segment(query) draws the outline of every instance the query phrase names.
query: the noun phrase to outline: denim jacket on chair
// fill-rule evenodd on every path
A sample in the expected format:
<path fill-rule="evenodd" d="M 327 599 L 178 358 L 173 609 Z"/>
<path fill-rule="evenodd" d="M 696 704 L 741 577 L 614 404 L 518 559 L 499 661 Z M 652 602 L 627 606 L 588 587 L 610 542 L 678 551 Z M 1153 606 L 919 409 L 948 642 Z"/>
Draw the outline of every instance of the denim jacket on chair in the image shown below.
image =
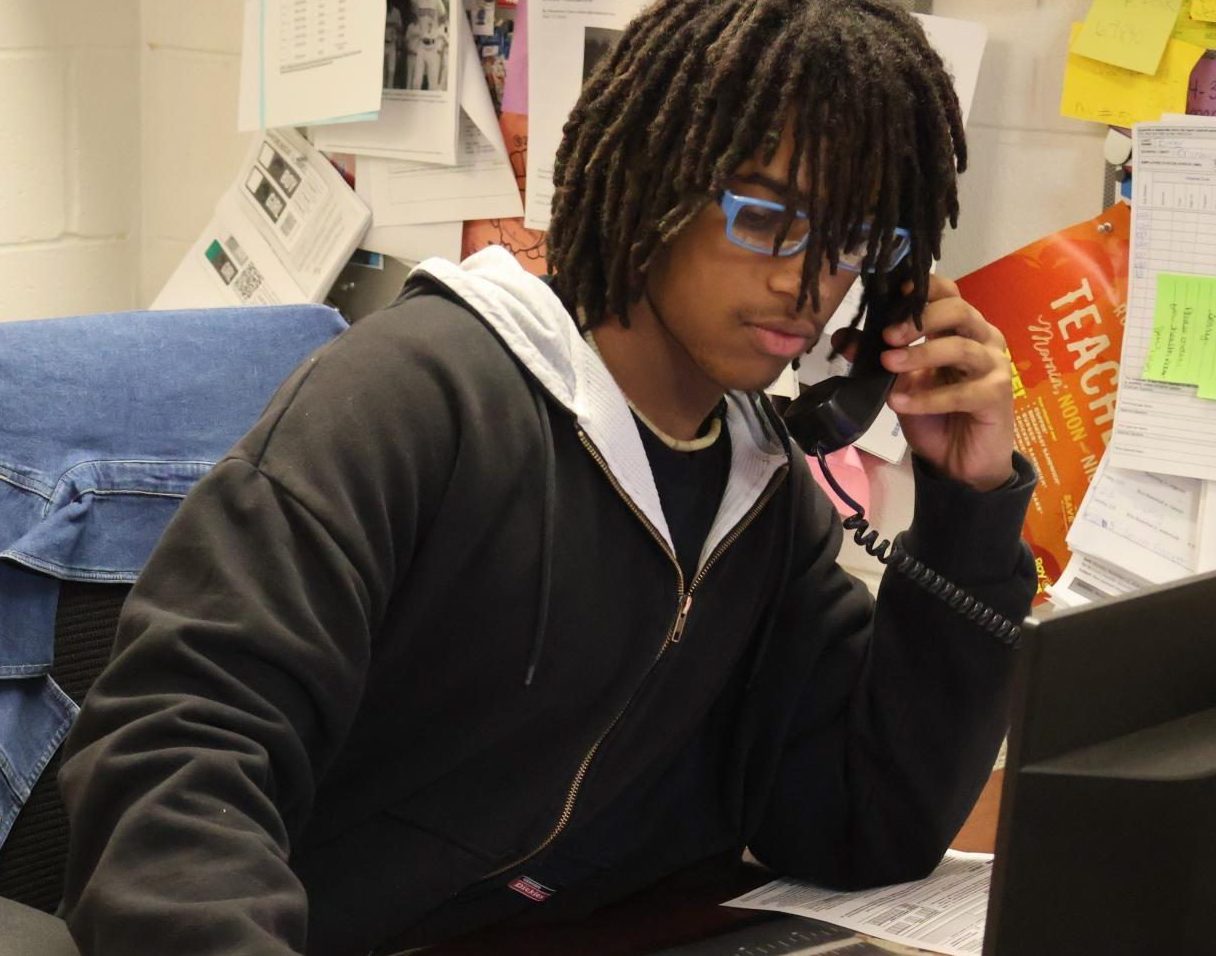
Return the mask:
<path fill-rule="evenodd" d="M 256 420 L 274 390 L 307 355 L 347 327 L 338 312 L 320 305 L 123 313 L 0 323 L 0 844 L 4 840 L 31 789 L 68 730 L 78 708 L 49 677 L 59 579 L 96 582 L 133 582 L 184 494 Z"/>

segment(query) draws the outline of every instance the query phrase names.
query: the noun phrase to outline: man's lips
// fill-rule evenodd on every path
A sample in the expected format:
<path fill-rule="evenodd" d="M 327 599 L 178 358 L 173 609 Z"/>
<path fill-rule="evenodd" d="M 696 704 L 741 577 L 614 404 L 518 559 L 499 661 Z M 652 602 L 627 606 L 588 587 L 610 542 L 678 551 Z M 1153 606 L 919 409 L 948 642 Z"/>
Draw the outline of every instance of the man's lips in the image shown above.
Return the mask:
<path fill-rule="evenodd" d="M 755 323 L 751 322 L 746 324 L 761 351 L 774 357 L 789 360 L 795 358 L 809 350 L 818 339 L 818 329 L 800 324 Z"/>

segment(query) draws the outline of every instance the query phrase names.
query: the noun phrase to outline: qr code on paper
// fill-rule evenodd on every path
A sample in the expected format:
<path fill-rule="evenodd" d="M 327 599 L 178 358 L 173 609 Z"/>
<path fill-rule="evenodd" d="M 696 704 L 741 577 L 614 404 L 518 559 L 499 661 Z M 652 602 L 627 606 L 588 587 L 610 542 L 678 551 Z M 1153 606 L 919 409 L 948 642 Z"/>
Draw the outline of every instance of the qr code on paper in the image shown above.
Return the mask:
<path fill-rule="evenodd" d="M 236 280 L 234 286 L 239 297 L 243 300 L 247 300 L 253 296 L 260 287 L 263 281 L 262 275 L 255 265 L 251 263 L 242 271 Z"/>

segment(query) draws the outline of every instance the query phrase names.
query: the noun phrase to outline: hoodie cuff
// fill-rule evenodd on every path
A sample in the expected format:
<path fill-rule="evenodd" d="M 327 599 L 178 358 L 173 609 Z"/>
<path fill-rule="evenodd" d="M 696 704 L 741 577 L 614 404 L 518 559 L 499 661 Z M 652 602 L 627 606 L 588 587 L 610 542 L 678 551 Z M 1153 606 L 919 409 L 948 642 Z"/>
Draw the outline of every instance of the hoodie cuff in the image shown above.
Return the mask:
<path fill-rule="evenodd" d="M 917 456 L 913 456 L 915 483 L 914 514 L 910 529 L 899 537 L 899 546 L 943 576 L 956 582 L 986 583 L 1009 579 L 1018 567 L 1024 550 L 1020 542 L 1022 527 L 1038 477 L 1031 463 L 1017 451 L 1012 456 L 1013 475 L 1005 486 L 986 492 L 978 491 L 965 484 L 943 476 Z"/>

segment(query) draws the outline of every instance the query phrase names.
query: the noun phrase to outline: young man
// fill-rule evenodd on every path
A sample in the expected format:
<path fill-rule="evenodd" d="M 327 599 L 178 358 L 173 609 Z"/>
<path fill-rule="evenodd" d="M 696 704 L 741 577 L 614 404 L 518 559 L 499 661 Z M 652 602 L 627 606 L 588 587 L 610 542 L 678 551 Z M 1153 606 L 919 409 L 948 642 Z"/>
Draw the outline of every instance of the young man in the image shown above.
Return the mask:
<path fill-rule="evenodd" d="M 875 295 L 904 279 L 928 340 L 908 320 L 888 330 L 883 364 L 900 375 L 892 398 L 917 459 L 917 513 L 901 547 L 1013 620 L 1027 611 L 1035 577 L 1018 534 L 1034 477 L 1012 448 L 1011 384 L 1001 336 L 928 269 L 955 206 L 955 170 L 965 156 L 951 81 L 914 20 L 886 0 L 662 0 L 639 17 L 588 84 L 569 122 L 556 167 L 551 288 L 493 248 L 461 264 L 425 262 L 396 306 L 363 320 L 297 370 L 254 429 L 187 499 L 126 605 L 114 659 L 94 688 L 69 741 L 61 778 L 72 829 L 65 916 L 85 953 L 385 953 L 505 919 L 569 916 L 623 896 L 695 861 L 748 848 L 778 872 L 847 888 L 918 878 L 934 867 L 983 785 L 1004 732 L 1012 650 L 901 575 L 888 573 L 877 603 L 836 565 L 841 525 L 759 390 L 815 341 L 860 270 Z"/>

